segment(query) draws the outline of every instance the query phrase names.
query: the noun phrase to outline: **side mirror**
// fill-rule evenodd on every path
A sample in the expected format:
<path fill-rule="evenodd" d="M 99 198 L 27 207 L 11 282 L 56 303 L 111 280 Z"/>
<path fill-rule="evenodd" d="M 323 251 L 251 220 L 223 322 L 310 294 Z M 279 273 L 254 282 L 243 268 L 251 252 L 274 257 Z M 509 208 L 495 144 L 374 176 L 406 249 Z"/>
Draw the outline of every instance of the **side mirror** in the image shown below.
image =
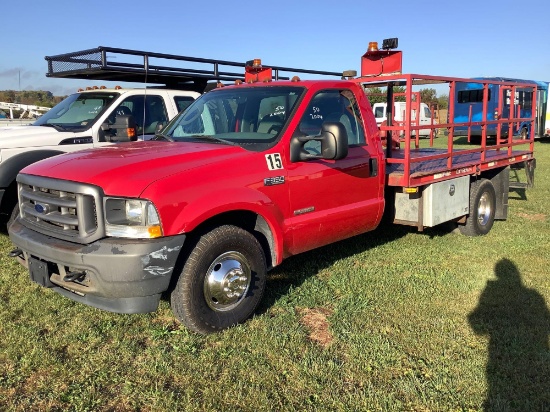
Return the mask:
<path fill-rule="evenodd" d="M 114 124 L 109 128 L 115 133 L 108 139 L 112 142 L 120 142 L 137 141 L 137 125 L 135 119 L 132 115 L 118 115 L 115 119 Z"/>
<path fill-rule="evenodd" d="M 337 160 L 345 158 L 348 153 L 348 138 L 346 130 L 342 123 L 338 122 L 326 122 L 322 124 L 321 133 L 319 136 L 293 136 L 290 143 L 290 158 L 291 162 L 305 161 L 312 159 L 318 159 Z M 321 144 L 321 155 L 310 154 L 304 147 L 308 141 L 319 141 Z"/>

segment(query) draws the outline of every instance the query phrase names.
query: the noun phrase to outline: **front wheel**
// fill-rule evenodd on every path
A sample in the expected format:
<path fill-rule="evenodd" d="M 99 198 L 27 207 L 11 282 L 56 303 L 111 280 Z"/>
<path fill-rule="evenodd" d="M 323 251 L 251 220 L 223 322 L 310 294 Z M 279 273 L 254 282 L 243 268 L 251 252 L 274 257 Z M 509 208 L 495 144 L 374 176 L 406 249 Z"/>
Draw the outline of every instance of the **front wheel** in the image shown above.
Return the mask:
<path fill-rule="evenodd" d="M 172 309 L 177 318 L 189 329 L 202 334 L 213 333 L 243 322 L 251 316 L 261 300 L 265 287 L 267 269 L 264 253 L 258 240 L 249 232 L 236 226 L 226 225 L 215 228 L 206 234 L 202 235 L 188 257 L 171 296 Z"/>
<path fill-rule="evenodd" d="M 469 214 L 467 217 L 465 225 L 459 225 L 459 229 L 462 234 L 469 236 L 478 236 L 487 234 L 492 228 L 494 221 L 496 205 L 496 196 L 494 187 L 490 180 L 485 179 L 481 179 L 471 183 L 470 195 Z"/>

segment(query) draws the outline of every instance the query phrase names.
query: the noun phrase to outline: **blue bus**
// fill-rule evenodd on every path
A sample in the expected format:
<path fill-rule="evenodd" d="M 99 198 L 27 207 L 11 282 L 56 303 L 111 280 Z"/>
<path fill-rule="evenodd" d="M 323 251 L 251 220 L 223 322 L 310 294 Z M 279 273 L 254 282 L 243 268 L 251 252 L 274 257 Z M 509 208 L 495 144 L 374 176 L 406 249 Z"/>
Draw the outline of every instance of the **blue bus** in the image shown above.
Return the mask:
<path fill-rule="evenodd" d="M 547 109 L 549 83 L 547 82 L 497 77 L 474 78 L 473 80 L 483 80 L 525 84 L 537 86 L 536 107 L 533 109 L 533 88 L 516 88 L 513 101 L 515 113 L 510 116 L 510 109 L 512 101 L 511 90 L 509 86 L 489 83 L 488 92 L 487 121 L 496 120 L 494 116 L 498 114 L 498 120 L 516 117 L 527 118 L 532 116 L 534 109 L 536 114 L 535 129 L 535 139 L 545 136 L 545 121 Z M 470 112 L 472 122 L 478 122 L 482 120 L 483 100 L 483 84 L 478 82 L 466 83 L 458 82 L 456 86 L 454 97 L 454 123 L 466 123 L 470 121 Z M 520 135 L 524 138 L 529 138 L 531 131 L 531 122 L 523 122 L 518 124 L 514 123 L 512 133 L 514 135 Z M 481 138 L 481 126 L 472 126 L 470 133 L 472 142 L 479 142 Z M 454 136 L 466 136 L 468 132 L 468 126 L 455 127 Z M 487 125 L 487 137 L 495 137 L 497 133 L 497 124 Z M 500 132 L 503 137 L 508 135 L 508 123 L 502 123 Z M 498 113 L 499 96 L 502 100 L 502 111 Z"/>

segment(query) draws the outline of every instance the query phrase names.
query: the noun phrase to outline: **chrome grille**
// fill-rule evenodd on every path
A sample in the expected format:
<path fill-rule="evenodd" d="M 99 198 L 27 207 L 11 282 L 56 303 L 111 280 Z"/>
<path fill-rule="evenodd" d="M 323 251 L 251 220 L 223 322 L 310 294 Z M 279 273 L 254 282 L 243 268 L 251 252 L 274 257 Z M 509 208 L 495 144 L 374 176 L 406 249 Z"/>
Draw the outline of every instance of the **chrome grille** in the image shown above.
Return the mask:
<path fill-rule="evenodd" d="M 100 191 L 97 187 L 71 182 L 28 175 L 18 175 L 19 200 L 21 219 L 22 223 L 39 232 L 64 239 L 83 243 L 87 243 L 95 240 L 102 236 L 101 220 L 98 219 L 102 196 Z"/>

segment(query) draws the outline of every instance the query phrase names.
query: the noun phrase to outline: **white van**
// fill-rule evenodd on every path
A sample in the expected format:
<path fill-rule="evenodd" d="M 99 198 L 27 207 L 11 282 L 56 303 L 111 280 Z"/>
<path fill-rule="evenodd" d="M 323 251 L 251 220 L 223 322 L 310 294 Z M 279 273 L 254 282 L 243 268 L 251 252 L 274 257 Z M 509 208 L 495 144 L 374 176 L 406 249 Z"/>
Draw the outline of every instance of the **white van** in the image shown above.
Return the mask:
<path fill-rule="evenodd" d="M 433 117 L 430 109 L 426 103 L 420 103 L 420 108 L 419 125 L 437 125 L 438 123 Z M 387 103 L 375 103 L 373 106 L 373 110 L 378 128 L 383 123 L 385 124 L 387 117 L 386 111 L 387 107 Z M 405 121 L 405 113 L 407 109 L 405 102 L 394 102 L 394 121 L 399 123 Z M 420 137 L 429 137 L 431 128 L 420 129 Z M 417 118 L 417 109 L 412 109 L 412 124 L 414 125 Z M 413 136 L 415 136 L 415 132 L 413 132 Z M 435 129 L 434 134 L 435 136 Z"/>

